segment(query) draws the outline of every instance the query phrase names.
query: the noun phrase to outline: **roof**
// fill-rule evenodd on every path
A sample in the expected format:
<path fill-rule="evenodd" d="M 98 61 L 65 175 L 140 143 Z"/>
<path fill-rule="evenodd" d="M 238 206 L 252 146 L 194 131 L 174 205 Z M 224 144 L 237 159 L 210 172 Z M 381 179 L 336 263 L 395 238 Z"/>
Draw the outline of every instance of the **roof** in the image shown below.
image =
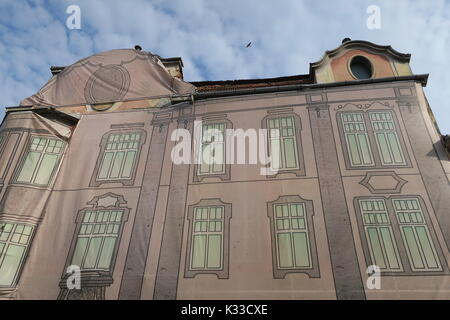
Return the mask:
<path fill-rule="evenodd" d="M 309 74 L 301 75 L 271 78 L 251 79 L 230 80 L 218 81 L 207 81 L 189 82 L 196 87 L 198 92 L 204 92 L 222 90 L 231 90 L 248 88 L 267 87 L 281 86 L 285 85 L 302 84 L 309 84 L 313 82 Z"/>

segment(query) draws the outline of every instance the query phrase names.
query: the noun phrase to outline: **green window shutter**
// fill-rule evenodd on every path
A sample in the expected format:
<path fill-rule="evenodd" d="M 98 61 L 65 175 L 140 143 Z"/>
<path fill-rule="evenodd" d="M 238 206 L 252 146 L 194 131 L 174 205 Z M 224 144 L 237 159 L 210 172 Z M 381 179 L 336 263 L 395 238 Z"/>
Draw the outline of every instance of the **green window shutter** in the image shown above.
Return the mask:
<path fill-rule="evenodd" d="M 191 247 L 190 270 L 206 270 L 210 269 L 214 270 L 221 269 L 223 265 L 223 255 L 224 219 L 224 207 L 220 206 L 213 206 L 209 207 L 195 207 L 191 235 Z"/>
<path fill-rule="evenodd" d="M 285 170 L 299 169 L 296 135 L 295 120 L 293 116 L 282 116 L 277 118 L 271 118 L 267 120 L 267 126 L 269 130 L 269 141 L 270 155 L 274 157 L 278 156 L 279 162 L 278 164 L 279 168 L 272 167 L 272 169 Z M 277 135 L 274 130 L 279 130 Z"/>
<path fill-rule="evenodd" d="M 399 141 L 398 134 L 397 134 L 392 112 L 390 111 L 381 111 L 379 112 L 369 112 L 369 116 L 376 140 L 379 153 L 383 165 L 405 165 L 406 163 Z"/>
<path fill-rule="evenodd" d="M 312 268 L 311 252 L 306 213 L 305 207 L 304 203 L 289 203 L 285 204 L 274 204 L 274 224 L 277 253 L 278 269 L 307 269 Z"/>
<path fill-rule="evenodd" d="M 342 126 L 349 159 L 351 166 L 357 167 L 360 166 L 373 166 L 375 165 L 365 123 L 363 113 L 357 112 L 345 112 L 341 114 Z"/>
<path fill-rule="evenodd" d="M 114 180 L 129 179 L 132 177 L 132 173 L 136 165 L 136 158 L 140 147 L 141 133 L 139 132 L 133 132 L 131 133 L 112 133 L 108 136 L 101 163 L 98 171 L 97 180 Z"/>
<path fill-rule="evenodd" d="M 77 240 L 71 262 L 72 265 L 80 266 L 84 270 L 100 270 L 111 271 L 111 265 L 116 247 L 117 240 L 122 220 L 123 211 L 119 210 L 87 210 L 84 213 L 77 238 Z"/>
<path fill-rule="evenodd" d="M 225 123 L 215 123 L 211 124 L 206 124 L 202 125 L 202 133 L 199 158 L 200 163 L 198 167 L 197 175 L 220 174 L 225 173 L 225 144 L 224 140 L 226 127 Z"/>
<path fill-rule="evenodd" d="M 48 185 L 60 159 L 64 150 L 65 143 L 59 139 L 43 137 L 33 137 L 27 151 L 16 181 L 22 183 L 34 184 L 35 185 L 44 186 Z"/>
<path fill-rule="evenodd" d="M 413 271 L 431 271 L 442 270 L 442 268 L 425 219 L 423 210 L 422 209 L 418 198 L 407 198 L 403 199 L 393 199 L 393 204 L 397 219 L 401 230 L 402 236 L 408 255 L 409 260 Z"/>
<path fill-rule="evenodd" d="M 402 266 L 394 236 L 393 235 L 390 219 L 384 199 L 360 199 L 359 204 L 362 217 L 363 226 L 367 241 L 372 263 L 373 265 L 377 265 L 382 271 L 403 271 Z"/>
<path fill-rule="evenodd" d="M 24 224 L 4 222 L 0 222 L 0 286 L 9 287 L 14 286 L 18 279 L 19 271 L 23 263 L 28 246 L 29 246 L 34 227 Z"/>

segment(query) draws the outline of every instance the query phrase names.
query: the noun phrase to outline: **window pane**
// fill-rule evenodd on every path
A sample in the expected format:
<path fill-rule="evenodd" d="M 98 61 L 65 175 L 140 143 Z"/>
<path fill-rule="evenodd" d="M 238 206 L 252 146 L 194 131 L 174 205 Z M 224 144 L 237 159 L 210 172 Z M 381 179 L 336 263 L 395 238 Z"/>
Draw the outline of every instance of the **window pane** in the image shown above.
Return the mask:
<path fill-rule="evenodd" d="M 31 182 L 34 171 L 35 170 L 40 157 L 40 153 L 36 152 L 29 152 L 25 160 L 17 180 L 19 182 L 26 182 L 30 183 Z"/>
<path fill-rule="evenodd" d="M 378 237 L 378 233 L 376 228 L 368 228 L 367 230 L 368 238 L 370 245 L 371 253 L 374 261 L 376 265 L 382 269 L 386 269 L 387 265 L 383 255 L 383 249 Z"/>
<path fill-rule="evenodd" d="M 222 143 L 215 143 L 214 146 L 214 161 L 213 168 L 212 168 L 214 173 L 222 173 L 224 170 L 224 164 L 225 160 L 224 155 L 224 144 Z"/>
<path fill-rule="evenodd" d="M 284 141 L 284 149 L 286 164 L 285 162 L 285 167 L 288 168 L 295 168 L 297 167 L 296 154 L 295 146 L 295 142 L 293 138 L 285 138 Z"/>
<path fill-rule="evenodd" d="M 132 170 L 134 162 L 135 157 L 136 155 L 136 151 L 128 151 L 125 160 L 125 162 L 123 170 L 122 175 L 123 178 L 127 178 L 131 177 Z"/>
<path fill-rule="evenodd" d="M 194 235 L 193 238 L 192 250 L 191 265 L 192 268 L 204 268 L 205 266 L 205 261 L 206 239 L 206 235 Z"/>
<path fill-rule="evenodd" d="M 416 227 L 415 227 L 418 238 L 418 240 L 424 252 L 425 258 L 428 268 L 439 268 L 439 266 L 437 262 L 437 257 L 435 256 L 434 249 L 432 245 L 428 234 L 428 230 L 423 226 L 418 226 Z"/>
<path fill-rule="evenodd" d="M 99 178 L 103 179 L 108 177 L 108 173 L 111 165 L 114 154 L 113 152 L 106 152 L 104 156 L 103 161 L 101 167 L 99 171 Z"/>
<path fill-rule="evenodd" d="M 395 249 L 393 237 L 389 228 L 385 227 L 381 227 L 379 228 L 380 234 L 380 240 L 381 240 L 386 251 L 386 254 L 389 265 L 391 269 L 400 269 L 400 264 L 398 258 L 397 253 Z"/>
<path fill-rule="evenodd" d="M 208 239 L 208 262 L 207 267 L 210 268 L 220 268 L 221 266 L 221 235 L 210 235 Z"/>
<path fill-rule="evenodd" d="M 358 134 L 358 141 L 361 153 L 362 158 L 365 165 L 369 165 L 372 164 L 372 157 L 367 135 L 363 134 Z"/>
<path fill-rule="evenodd" d="M 418 269 L 422 269 L 425 267 L 424 266 L 420 253 L 414 234 L 412 227 L 403 227 L 402 230 L 405 239 L 405 243 L 410 256 L 410 258 L 414 268 Z"/>
<path fill-rule="evenodd" d="M 9 245 L 4 256 L 5 256 L 0 267 L 0 285 L 5 286 L 11 286 L 13 283 L 19 268 L 22 259 L 25 251 L 25 247 L 13 245 Z"/>
<path fill-rule="evenodd" d="M 98 265 L 99 270 L 100 269 L 104 269 L 109 270 L 110 268 L 111 259 L 113 255 L 116 239 L 115 237 L 106 237 L 102 248 L 102 253 L 101 253 Z"/>
<path fill-rule="evenodd" d="M 311 267 L 309 255 L 308 241 L 307 236 L 305 232 L 295 232 L 297 233 L 293 233 L 293 241 L 295 257 L 295 265 L 298 267 Z"/>
<path fill-rule="evenodd" d="M 352 165 L 361 165 L 362 163 L 358 148 L 358 140 L 356 139 L 356 135 L 352 134 L 348 134 L 347 137 L 347 141 L 349 148 L 351 160 Z"/>
<path fill-rule="evenodd" d="M 119 177 L 120 169 L 122 165 L 124 156 L 124 152 L 117 152 L 113 163 L 110 175 L 111 178 L 117 178 Z"/>
<path fill-rule="evenodd" d="M 394 133 L 388 133 L 387 136 L 389 145 L 391 150 L 393 154 L 394 162 L 397 163 L 404 163 L 403 155 L 400 147 L 397 135 Z"/>
<path fill-rule="evenodd" d="M 44 185 L 48 184 L 58 159 L 58 155 L 54 154 L 45 154 L 42 159 L 38 172 L 35 179 L 35 183 L 38 184 Z"/>
<path fill-rule="evenodd" d="M 388 145 L 385 134 L 381 133 L 377 133 L 376 136 L 381 155 L 383 165 L 384 164 L 392 164 L 392 159 L 390 154 Z"/>
<path fill-rule="evenodd" d="M 95 269 L 98 256 L 99 256 L 100 248 L 102 242 L 102 238 L 100 237 L 92 237 L 90 241 L 88 250 L 84 263 L 83 268 L 90 269 Z"/>
<path fill-rule="evenodd" d="M 78 237 L 76 246 L 72 260 L 72 265 L 76 265 L 81 267 L 82 265 L 83 258 L 86 251 L 87 246 L 89 238 L 82 237 L 84 238 L 79 238 Z"/>
<path fill-rule="evenodd" d="M 293 267 L 292 251 L 291 244 L 291 234 L 289 233 L 278 233 L 277 236 L 277 240 L 279 256 L 279 267 L 282 268 L 286 268 Z"/>

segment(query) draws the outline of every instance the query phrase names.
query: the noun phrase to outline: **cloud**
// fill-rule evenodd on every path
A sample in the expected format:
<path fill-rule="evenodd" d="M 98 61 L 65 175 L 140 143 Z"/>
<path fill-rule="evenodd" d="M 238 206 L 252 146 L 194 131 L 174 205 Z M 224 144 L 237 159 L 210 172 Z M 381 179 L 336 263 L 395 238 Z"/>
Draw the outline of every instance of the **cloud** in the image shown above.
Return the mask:
<path fill-rule="evenodd" d="M 430 73 L 429 83 L 425 91 L 443 133 L 450 133 L 450 114 L 447 110 L 445 93 L 450 80 L 448 52 L 450 52 L 450 4 L 444 0 L 398 1 L 344 0 L 334 1 L 332 5 L 328 2 L 289 0 L 280 1 L 234 0 L 226 1 L 212 0 L 132 1 L 112 0 L 108 1 L 70 0 L 5 1 L 0 1 L 0 105 L 5 106 L 17 105 L 20 100 L 36 92 L 50 78 L 49 65 L 67 65 L 96 52 L 119 48 L 130 48 L 139 43 L 144 49 L 165 57 L 182 56 L 185 67 L 184 73 L 186 80 L 217 80 L 285 76 L 308 72 L 310 62 L 317 61 L 325 51 L 336 48 L 344 37 L 367 40 L 381 44 L 390 44 L 398 51 L 412 53 L 411 65 L 414 73 Z M 82 30 L 68 30 L 65 25 L 67 17 L 66 9 L 71 3 L 81 7 Z M 381 30 L 370 30 L 366 27 L 367 7 L 374 4 L 381 8 Z M 244 48 L 251 41 L 252 47 Z"/>

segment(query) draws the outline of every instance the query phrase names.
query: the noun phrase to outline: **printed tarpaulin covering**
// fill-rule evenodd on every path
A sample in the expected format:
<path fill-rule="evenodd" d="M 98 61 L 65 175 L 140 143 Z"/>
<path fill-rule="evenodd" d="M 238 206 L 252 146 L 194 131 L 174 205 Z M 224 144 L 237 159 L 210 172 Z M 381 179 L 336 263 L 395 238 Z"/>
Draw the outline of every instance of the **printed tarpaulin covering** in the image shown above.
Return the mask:
<path fill-rule="evenodd" d="M 81 60 L 67 67 L 61 72 L 53 76 L 36 94 L 21 101 L 20 105 L 49 106 L 55 106 L 81 104 L 90 104 L 112 102 L 145 97 L 165 96 L 177 94 L 188 94 L 194 91 L 194 86 L 170 75 L 158 57 L 148 52 L 129 49 L 118 49 L 96 54 Z"/>
<path fill-rule="evenodd" d="M 181 97 L 173 105 L 149 106 L 148 99 L 122 102 L 116 109 L 91 110 L 85 106 L 67 107 L 17 107 L 9 109 L 0 129 L 0 299 L 371 299 L 450 299 L 450 162 L 428 108 L 421 82 L 411 78 L 391 78 L 386 80 L 322 86 L 315 85 L 296 91 L 265 87 L 264 93 L 239 95 L 237 90 L 211 92 L 211 96 L 196 95 Z M 170 77 L 149 55 L 128 50 L 117 50 L 87 58 L 61 78 L 61 88 L 56 75 L 36 102 L 68 104 L 86 97 L 98 99 L 107 96 L 103 81 L 88 87 L 90 76 L 101 70 L 113 78 L 123 72 L 93 65 L 94 61 L 126 66 L 132 76 L 127 94 L 155 95 L 173 92 L 191 92 L 193 87 Z M 280 160 L 278 170 L 267 170 L 269 156 Z M 228 145 L 228 133 L 236 137 L 234 146 Z M 77 87 L 77 75 L 83 78 Z"/>

